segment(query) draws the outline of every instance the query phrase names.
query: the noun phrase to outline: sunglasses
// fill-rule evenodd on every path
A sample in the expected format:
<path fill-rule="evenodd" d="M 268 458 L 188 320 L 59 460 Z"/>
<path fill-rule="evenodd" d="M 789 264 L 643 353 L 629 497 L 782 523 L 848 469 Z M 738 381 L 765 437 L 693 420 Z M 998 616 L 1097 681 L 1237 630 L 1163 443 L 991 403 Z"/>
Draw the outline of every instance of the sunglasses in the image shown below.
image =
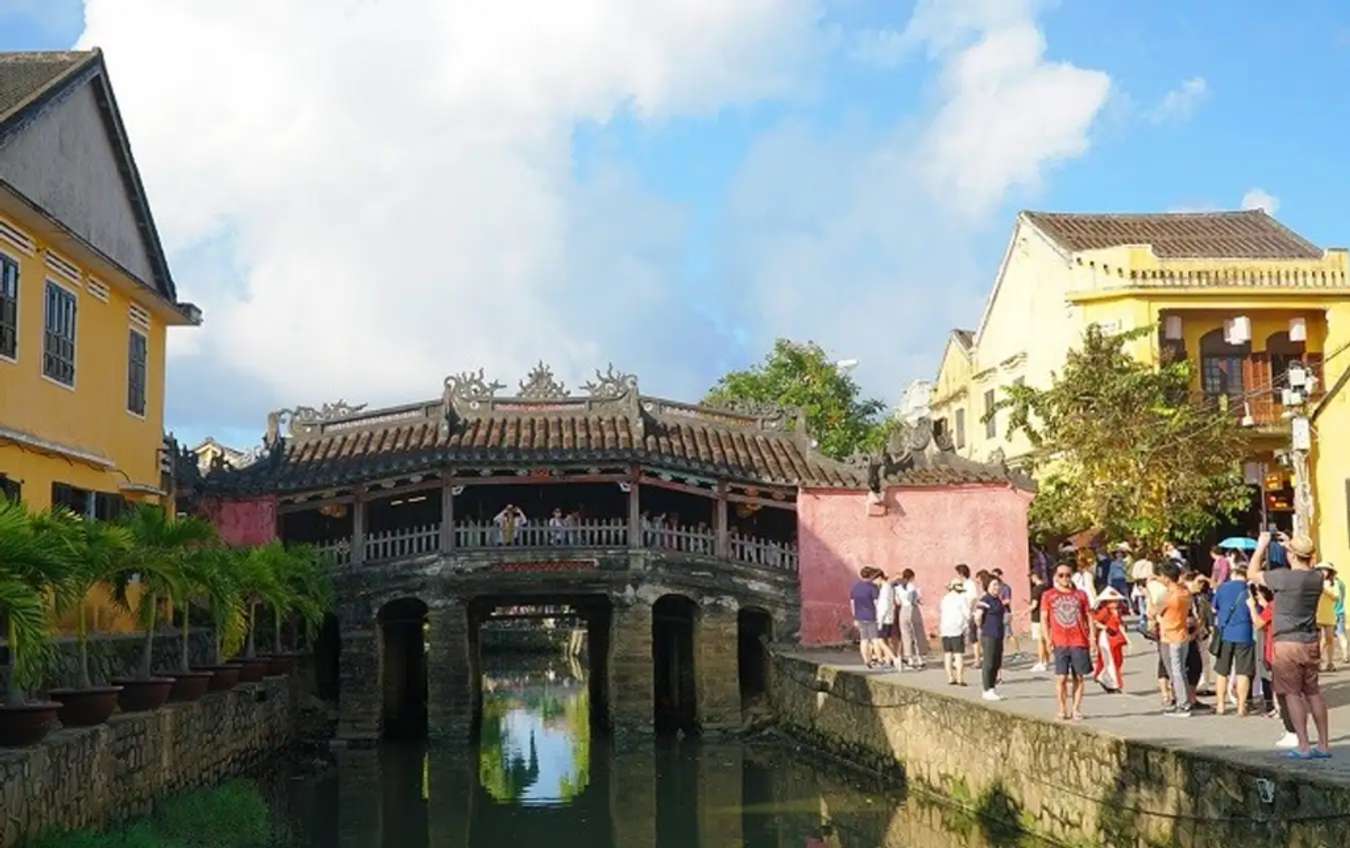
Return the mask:
<path fill-rule="evenodd" d="M 1056 578 L 1072 578 L 1072 572 L 1068 571 L 1058 571 L 1054 574 Z"/>

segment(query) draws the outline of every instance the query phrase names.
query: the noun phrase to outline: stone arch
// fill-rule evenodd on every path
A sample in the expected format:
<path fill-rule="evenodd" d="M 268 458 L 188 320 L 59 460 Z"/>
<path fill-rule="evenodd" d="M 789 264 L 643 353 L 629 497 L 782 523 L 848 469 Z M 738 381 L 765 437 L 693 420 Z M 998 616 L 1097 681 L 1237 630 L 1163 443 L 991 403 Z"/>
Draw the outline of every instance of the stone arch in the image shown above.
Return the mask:
<path fill-rule="evenodd" d="M 737 668 L 742 709 L 767 696 L 771 666 L 765 642 L 773 640 L 773 618 L 767 609 L 756 606 L 741 607 L 737 614 Z"/>
<path fill-rule="evenodd" d="M 658 732 L 696 729 L 698 722 L 698 695 L 695 640 L 700 614 L 699 604 L 683 594 L 665 594 L 652 604 L 652 649 L 654 709 L 653 722 Z"/>
<path fill-rule="evenodd" d="M 428 605 L 416 597 L 400 597 L 383 603 L 376 615 L 379 651 L 379 689 L 381 693 L 381 723 L 384 735 L 390 737 L 417 737 L 425 734 L 427 718 L 427 663 L 426 632 L 428 617 Z"/>

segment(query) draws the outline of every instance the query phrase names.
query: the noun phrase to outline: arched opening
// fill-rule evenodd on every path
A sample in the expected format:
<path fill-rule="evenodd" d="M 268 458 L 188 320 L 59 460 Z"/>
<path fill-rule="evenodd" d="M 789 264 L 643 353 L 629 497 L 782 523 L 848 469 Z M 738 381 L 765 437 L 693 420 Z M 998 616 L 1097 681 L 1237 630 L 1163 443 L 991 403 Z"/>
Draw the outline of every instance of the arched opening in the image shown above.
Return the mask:
<path fill-rule="evenodd" d="M 764 643 L 772 639 L 772 619 L 768 612 L 757 608 L 742 608 L 738 614 L 738 669 L 742 710 L 750 709 L 766 695 L 768 690 L 769 656 Z"/>
<path fill-rule="evenodd" d="M 339 620 L 336 616 L 330 613 L 325 615 L 314 639 L 314 669 L 316 694 L 323 700 L 336 702 L 339 698 L 339 675 L 341 640 Z"/>
<path fill-rule="evenodd" d="M 695 729 L 697 718 L 693 638 L 695 623 L 698 613 L 697 604 L 684 596 L 668 595 L 660 598 L 653 606 L 652 623 L 654 676 L 655 728 L 658 732 Z"/>
<path fill-rule="evenodd" d="M 1222 329 L 1215 329 L 1201 337 L 1200 343 L 1202 387 L 1205 397 L 1212 401 L 1225 397 L 1231 402 L 1241 403 L 1245 385 L 1244 364 L 1252 351 L 1249 343 L 1237 345 L 1231 344 L 1226 340 Z"/>
<path fill-rule="evenodd" d="M 387 603 L 379 610 L 378 621 L 381 633 L 381 667 L 382 711 L 384 735 L 393 738 L 404 738 L 424 735 L 426 731 L 427 707 L 427 686 L 426 639 L 427 607 L 421 600 L 406 598 Z"/>

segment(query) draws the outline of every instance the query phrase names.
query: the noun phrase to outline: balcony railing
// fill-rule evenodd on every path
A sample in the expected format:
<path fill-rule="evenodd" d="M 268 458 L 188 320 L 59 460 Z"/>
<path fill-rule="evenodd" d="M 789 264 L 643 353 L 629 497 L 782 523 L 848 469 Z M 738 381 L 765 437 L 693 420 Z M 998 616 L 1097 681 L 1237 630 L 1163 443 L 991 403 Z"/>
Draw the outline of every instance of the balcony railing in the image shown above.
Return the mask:
<path fill-rule="evenodd" d="M 504 549 L 623 548 L 628 546 L 628 524 L 623 519 L 593 519 L 560 527 L 527 524 L 509 532 L 491 522 L 459 522 L 454 525 L 453 543 L 456 550 L 476 551 Z M 436 553 L 439 549 L 440 524 L 427 524 L 392 530 L 369 532 L 364 539 L 365 560 L 374 562 Z M 716 531 L 704 525 L 689 527 L 644 526 L 641 531 L 642 548 L 712 557 L 717 553 Z M 728 559 L 734 562 L 794 572 L 798 565 L 798 553 L 795 544 L 752 537 L 733 532 L 728 538 Z M 352 561 L 350 539 L 339 539 L 315 545 L 319 550 L 330 555 L 339 566 Z"/>

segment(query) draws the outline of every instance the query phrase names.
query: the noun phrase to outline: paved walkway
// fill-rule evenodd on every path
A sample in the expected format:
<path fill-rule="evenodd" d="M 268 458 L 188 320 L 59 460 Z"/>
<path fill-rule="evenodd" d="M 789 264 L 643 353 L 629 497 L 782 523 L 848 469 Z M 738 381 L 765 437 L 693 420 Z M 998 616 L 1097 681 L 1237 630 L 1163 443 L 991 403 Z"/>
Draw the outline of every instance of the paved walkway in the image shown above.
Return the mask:
<path fill-rule="evenodd" d="M 1344 667 L 1322 677 L 1321 685 L 1331 707 L 1330 719 L 1332 760 L 1290 762 L 1273 744 L 1285 733 L 1281 721 L 1254 714 L 1240 720 L 1234 715 L 1197 714 L 1187 719 L 1162 717 L 1156 682 L 1156 658 L 1152 652 L 1125 658 L 1125 693 L 1107 694 L 1097 684 L 1089 682 L 1083 706 L 1085 720 L 1074 727 L 1191 750 L 1252 765 L 1302 771 L 1350 784 L 1350 671 Z M 924 671 L 868 671 L 861 665 L 856 651 L 801 649 L 784 654 L 839 669 L 972 700 L 981 700 L 979 668 L 966 667 L 966 687 L 948 686 L 940 661 Z M 991 710 L 1005 710 L 1055 721 L 1057 711 L 1053 676 L 1032 674 L 1030 658 L 1016 657 L 1005 663 L 1000 702 L 980 702 Z M 1214 703 L 1215 698 L 1201 696 L 1202 702 Z M 1310 721 L 1309 733 L 1316 734 Z"/>

